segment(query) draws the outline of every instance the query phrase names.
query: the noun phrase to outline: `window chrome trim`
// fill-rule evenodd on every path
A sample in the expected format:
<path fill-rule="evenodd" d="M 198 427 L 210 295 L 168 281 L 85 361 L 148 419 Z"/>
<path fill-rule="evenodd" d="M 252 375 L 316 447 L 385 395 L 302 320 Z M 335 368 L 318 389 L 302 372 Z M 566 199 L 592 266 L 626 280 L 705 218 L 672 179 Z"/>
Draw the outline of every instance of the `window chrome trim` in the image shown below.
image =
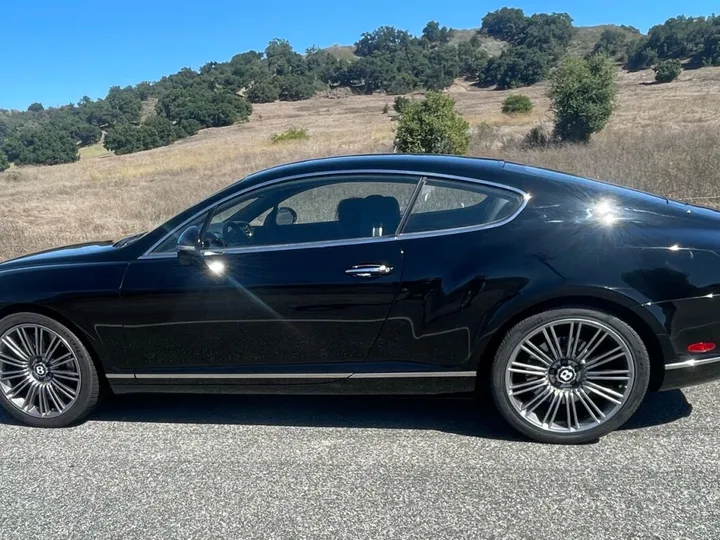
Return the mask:
<path fill-rule="evenodd" d="M 412 213 L 412 209 L 413 209 L 421 193 L 423 188 L 426 184 L 427 178 L 423 176 L 420 179 L 408 203 L 407 207 L 404 211 L 395 233 L 395 236 L 398 236 L 404 228 Z"/>
<path fill-rule="evenodd" d="M 352 169 L 340 171 L 325 171 L 288 176 L 267 181 L 233 193 L 205 207 L 181 223 L 152 245 L 137 260 L 174 258 L 178 255 L 174 252 L 154 253 L 152 252 L 171 236 L 205 213 L 210 213 L 218 206 L 232 199 L 272 185 L 299 180 L 347 175 L 352 176 L 366 175 L 407 176 L 417 176 L 419 185 L 430 179 L 440 179 L 474 183 L 516 193 L 522 197 L 522 202 L 513 214 L 502 220 L 486 224 L 474 225 L 459 228 L 411 233 L 403 233 L 399 226 L 395 236 L 349 239 L 262 246 L 251 246 L 211 250 L 214 254 L 274 251 L 320 247 L 328 247 L 404 239 L 409 239 L 438 236 L 489 229 L 504 225 L 515 219 L 525 208 L 530 198 L 528 194 L 515 187 L 476 178 L 439 173 L 431 173 L 419 171 L 376 169 Z M 405 213 L 409 217 L 414 203 L 412 199 Z M 404 226 L 406 221 L 404 215 L 400 225 Z"/>

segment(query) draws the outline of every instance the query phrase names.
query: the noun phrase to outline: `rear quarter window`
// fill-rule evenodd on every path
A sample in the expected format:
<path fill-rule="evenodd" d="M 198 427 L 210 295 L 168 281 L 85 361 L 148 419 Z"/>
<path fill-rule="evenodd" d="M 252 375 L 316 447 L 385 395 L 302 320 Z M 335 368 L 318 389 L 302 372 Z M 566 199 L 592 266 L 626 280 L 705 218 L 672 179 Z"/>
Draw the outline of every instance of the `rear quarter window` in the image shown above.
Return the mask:
<path fill-rule="evenodd" d="M 520 193 L 479 183 L 448 180 L 428 180 L 423 187 L 413 207 L 403 233 L 413 233 L 453 229 L 486 225 L 501 222 L 515 214 L 522 206 L 524 198 Z"/>

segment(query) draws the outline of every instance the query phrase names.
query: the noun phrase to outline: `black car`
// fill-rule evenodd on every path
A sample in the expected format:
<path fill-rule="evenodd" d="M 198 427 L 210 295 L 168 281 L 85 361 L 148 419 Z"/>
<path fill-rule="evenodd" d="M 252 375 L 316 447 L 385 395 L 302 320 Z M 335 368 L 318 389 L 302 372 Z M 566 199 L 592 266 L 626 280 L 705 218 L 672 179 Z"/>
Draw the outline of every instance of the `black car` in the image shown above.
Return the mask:
<path fill-rule="evenodd" d="M 720 213 L 604 183 L 502 161 L 439 156 L 375 155 L 312 160 L 258 172 L 201 202 L 151 232 L 119 241 L 77 245 L 26 256 L 0 264 L 0 402 L 13 417 L 33 426 L 63 427 L 90 413 L 102 392 L 443 394 L 490 392 L 501 414 L 519 431 L 542 442 L 575 443 L 593 440 L 622 425 L 635 411 L 647 392 L 681 387 L 720 378 L 720 308 L 714 296 L 720 292 Z"/>

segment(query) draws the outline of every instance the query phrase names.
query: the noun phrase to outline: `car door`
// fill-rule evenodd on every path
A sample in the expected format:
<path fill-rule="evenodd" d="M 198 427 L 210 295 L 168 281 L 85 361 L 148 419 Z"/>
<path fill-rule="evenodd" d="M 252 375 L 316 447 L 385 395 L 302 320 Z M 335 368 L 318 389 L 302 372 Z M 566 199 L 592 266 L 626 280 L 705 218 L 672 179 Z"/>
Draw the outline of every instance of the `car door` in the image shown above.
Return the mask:
<path fill-rule="evenodd" d="M 403 257 L 395 233 L 418 182 L 418 177 L 383 175 L 334 175 L 293 180 L 240 194 L 196 217 L 195 224 L 202 224 L 208 247 L 201 265 L 182 266 L 172 250 L 173 236 L 155 252 L 130 264 L 121 291 L 123 309 L 133 320 L 125 326 L 125 337 L 138 380 L 142 382 L 193 382 L 208 379 L 226 379 L 235 383 L 249 383 L 259 379 L 288 383 L 317 382 L 348 377 L 365 359 L 380 332 L 399 288 L 403 267 Z"/>
<path fill-rule="evenodd" d="M 513 247 L 522 244 L 522 236 L 528 230 L 513 227 L 511 222 L 525 206 L 526 198 L 516 190 L 477 181 L 427 178 L 423 182 L 416 200 L 398 237 L 404 254 L 404 273 L 402 287 L 381 334 L 368 358 L 366 371 L 383 370 L 382 364 L 393 365 L 394 369 L 410 372 L 436 371 L 449 376 L 474 375 L 476 369 L 471 357 L 474 341 L 484 322 L 504 300 L 513 296 L 529 283 L 523 271 L 529 266 L 523 259 L 527 255 Z"/>

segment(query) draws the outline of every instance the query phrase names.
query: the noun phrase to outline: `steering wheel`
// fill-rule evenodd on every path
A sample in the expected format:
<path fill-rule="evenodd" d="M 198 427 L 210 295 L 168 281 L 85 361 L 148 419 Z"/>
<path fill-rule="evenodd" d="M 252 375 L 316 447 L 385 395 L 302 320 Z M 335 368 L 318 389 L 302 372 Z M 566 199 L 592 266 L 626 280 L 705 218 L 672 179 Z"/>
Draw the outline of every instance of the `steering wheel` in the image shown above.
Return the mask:
<path fill-rule="evenodd" d="M 223 228 L 223 235 L 224 243 L 229 246 L 240 245 L 246 245 L 250 243 L 254 235 L 254 231 L 252 227 L 248 222 L 242 221 L 229 221 L 224 223 Z"/>

